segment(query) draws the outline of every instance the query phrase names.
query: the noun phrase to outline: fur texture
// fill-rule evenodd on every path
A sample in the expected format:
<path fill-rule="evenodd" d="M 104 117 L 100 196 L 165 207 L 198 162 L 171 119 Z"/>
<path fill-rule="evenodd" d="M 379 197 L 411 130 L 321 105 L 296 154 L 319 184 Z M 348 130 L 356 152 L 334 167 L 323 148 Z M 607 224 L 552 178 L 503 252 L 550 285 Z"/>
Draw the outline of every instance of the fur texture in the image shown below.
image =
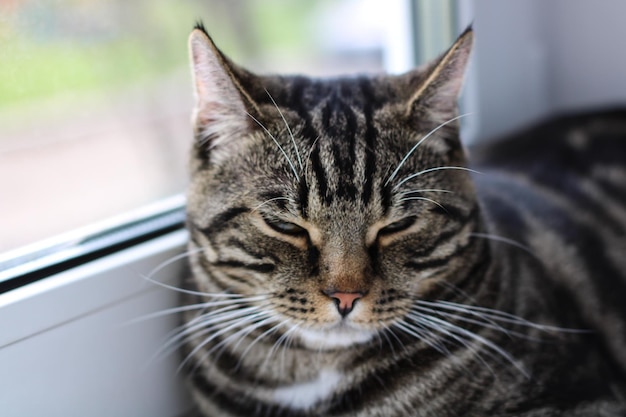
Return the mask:
<path fill-rule="evenodd" d="M 189 256 L 193 275 L 186 281 L 185 324 L 170 345 L 182 345 L 185 369 L 198 407 L 205 416 L 626 416 L 624 381 L 626 365 L 626 209 L 626 124 L 623 112 L 576 118 L 546 125 L 489 148 L 471 150 L 469 162 L 459 140 L 456 102 L 472 43 L 472 30 L 467 30 L 439 59 L 403 75 L 314 79 L 296 76 L 257 76 L 235 65 L 218 50 L 200 25 L 190 36 L 190 46 L 197 102 L 194 118 L 196 133 L 188 198 Z"/>

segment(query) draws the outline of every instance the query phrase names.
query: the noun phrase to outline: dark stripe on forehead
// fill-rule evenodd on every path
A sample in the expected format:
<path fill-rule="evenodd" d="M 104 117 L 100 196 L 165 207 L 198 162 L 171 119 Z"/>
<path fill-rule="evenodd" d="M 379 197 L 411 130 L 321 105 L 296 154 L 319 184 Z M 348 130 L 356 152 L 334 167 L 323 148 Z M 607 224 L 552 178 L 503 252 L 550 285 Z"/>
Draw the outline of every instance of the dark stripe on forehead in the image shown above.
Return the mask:
<path fill-rule="evenodd" d="M 352 201 L 356 200 L 357 190 L 355 185 L 354 166 L 356 162 L 356 143 L 357 121 L 356 115 L 352 108 L 346 103 L 340 95 L 339 91 L 335 90 L 327 101 L 321 112 L 321 117 L 322 127 L 326 135 L 332 142 L 331 148 L 334 164 L 336 169 L 339 173 L 336 178 L 337 184 L 336 194 L 341 199 Z"/>
<path fill-rule="evenodd" d="M 358 197 L 365 204 L 369 203 L 374 192 L 374 179 L 376 172 L 376 137 L 378 133 L 373 124 L 373 111 L 381 105 L 377 101 L 372 80 L 367 77 L 339 79 L 327 82 L 298 77 L 285 79 L 287 95 L 282 97 L 280 104 L 295 111 L 301 119 L 299 134 L 303 141 L 308 141 L 313 148 L 307 155 L 313 179 L 304 175 L 298 191 L 302 215 L 307 217 L 308 201 L 311 186 L 317 189 L 320 200 L 325 204 L 330 204 L 337 198 L 355 202 Z M 355 166 L 364 167 L 359 169 L 359 178 L 355 177 Z M 364 120 L 365 124 L 359 127 L 359 120 Z M 365 160 L 357 160 L 358 155 Z M 321 143 L 315 144 L 316 139 Z"/>
<path fill-rule="evenodd" d="M 315 86 L 309 78 L 297 76 L 291 79 L 291 83 L 290 88 L 286 88 L 291 92 L 289 98 L 284 104 L 289 107 L 298 114 L 302 122 L 302 126 L 299 134 L 304 140 L 308 140 L 312 148 L 308 157 L 316 178 L 318 186 L 318 192 L 321 199 L 325 201 L 332 196 L 327 196 L 327 179 L 320 160 L 319 147 L 316 142 L 320 135 L 313 125 L 310 112 L 312 108 L 319 100 L 318 93 L 315 92 Z M 300 182 L 298 191 L 301 213 L 304 218 L 308 218 L 308 201 L 310 190 L 310 186 L 307 182 L 306 175 L 303 175 Z"/>
<path fill-rule="evenodd" d="M 310 157 L 311 165 L 313 169 L 316 179 L 319 198 L 328 205 L 332 204 L 333 199 L 333 195 L 328 192 L 328 186 L 327 181 L 326 174 L 322 165 L 320 154 L 320 148 L 317 144 L 312 151 Z"/>
<path fill-rule="evenodd" d="M 312 85 L 311 80 L 304 77 L 294 77 L 292 80 L 291 93 L 286 105 L 296 112 L 301 119 L 303 124 L 300 134 L 303 138 L 312 142 L 316 139 L 319 135 L 312 123 L 310 113 L 310 104 L 307 99 L 308 93 Z"/>
<path fill-rule="evenodd" d="M 300 206 L 300 211 L 301 215 L 304 219 L 308 219 L 308 204 L 309 192 L 310 192 L 306 177 L 306 175 L 302 175 L 300 179 L 298 191 L 298 198 Z"/>
<path fill-rule="evenodd" d="M 362 200 L 365 205 L 369 204 L 373 191 L 373 181 L 376 169 L 376 141 L 377 131 L 373 124 L 373 112 L 375 100 L 371 82 L 367 77 L 360 77 L 359 84 L 364 99 L 363 106 L 363 112 L 365 120 L 365 130 L 364 134 L 365 144 L 365 156 L 366 154 L 364 178 L 363 185 Z"/>

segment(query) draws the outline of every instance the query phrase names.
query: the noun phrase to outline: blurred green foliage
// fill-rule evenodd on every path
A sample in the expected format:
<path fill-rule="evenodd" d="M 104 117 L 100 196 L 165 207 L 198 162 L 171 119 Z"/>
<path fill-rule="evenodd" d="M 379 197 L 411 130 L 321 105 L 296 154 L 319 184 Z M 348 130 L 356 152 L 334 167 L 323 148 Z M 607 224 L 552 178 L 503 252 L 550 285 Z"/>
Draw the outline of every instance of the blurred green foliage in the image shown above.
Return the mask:
<path fill-rule="evenodd" d="M 187 37 L 194 23 L 201 19 L 220 47 L 239 62 L 247 63 L 259 58 L 259 51 L 289 50 L 289 53 L 305 53 L 313 47 L 310 19 L 318 7 L 328 1 L 281 0 L 131 0 L 24 0 L 0 4 L 0 62 L 0 107 L 67 92 L 105 91 L 170 72 L 187 66 Z"/>

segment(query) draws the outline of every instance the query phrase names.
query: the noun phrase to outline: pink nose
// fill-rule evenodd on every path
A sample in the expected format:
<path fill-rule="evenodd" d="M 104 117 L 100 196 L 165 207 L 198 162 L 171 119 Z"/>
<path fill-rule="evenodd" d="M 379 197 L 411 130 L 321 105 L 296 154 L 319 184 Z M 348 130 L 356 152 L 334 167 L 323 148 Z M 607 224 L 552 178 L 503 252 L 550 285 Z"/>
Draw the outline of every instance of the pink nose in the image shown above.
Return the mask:
<path fill-rule="evenodd" d="M 352 311 L 357 300 L 363 297 L 365 295 L 361 292 L 344 292 L 335 291 L 331 292 L 325 292 L 330 298 L 334 299 L 338 310 L 340 314 L 344 317 L 348 315 Z"/>

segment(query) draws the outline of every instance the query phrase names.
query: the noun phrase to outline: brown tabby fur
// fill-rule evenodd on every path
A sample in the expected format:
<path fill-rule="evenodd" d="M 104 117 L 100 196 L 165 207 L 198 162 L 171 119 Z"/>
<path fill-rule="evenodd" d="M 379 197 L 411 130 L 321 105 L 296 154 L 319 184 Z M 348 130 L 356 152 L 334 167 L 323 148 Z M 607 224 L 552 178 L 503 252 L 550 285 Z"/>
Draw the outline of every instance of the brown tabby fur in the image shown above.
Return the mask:
<path fill-rule="evenodd" d="M 450 49 L 433 62 L 400 76 L 369 76 L 325 79 L 285 76 L 257 76 L 233 64 L 215 46 L 201 25 L 189 37 L 197 102 L 194 118 L 196 133 L 188 198 L 189 255 L 192 269 L 184 328 L 170 343 L 183 345 L 184 365 L 198 409 L 205 416 L 625 416 L 626 334 L 626 114 L 615 112 L 558 120 L 484 149 L 471 149 L 469 163 L 459 141 L 456 102 L 472 43 L 472 30 L 465 31 Z"/>

